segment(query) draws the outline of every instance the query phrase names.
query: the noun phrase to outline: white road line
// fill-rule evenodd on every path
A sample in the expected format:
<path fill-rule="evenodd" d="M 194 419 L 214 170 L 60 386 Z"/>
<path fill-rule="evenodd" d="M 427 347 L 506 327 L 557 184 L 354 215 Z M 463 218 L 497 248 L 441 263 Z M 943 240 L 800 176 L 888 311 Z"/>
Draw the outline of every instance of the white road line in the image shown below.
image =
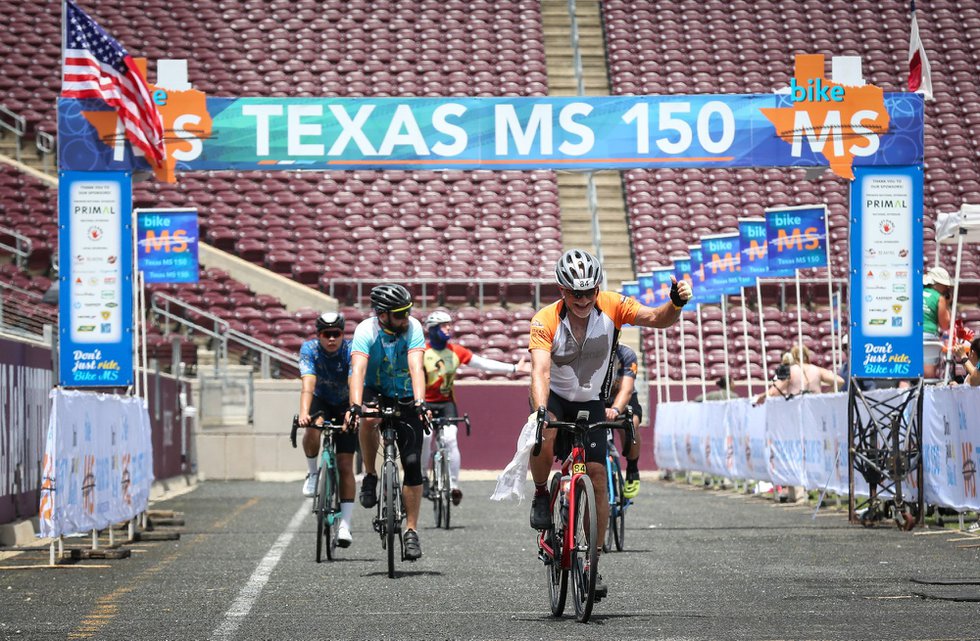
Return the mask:
<path fill-rule="evenodd" d="M 212 641 L 225 641 L 232 638 L 244 619 L 250 611 L 302 522 L 307 518 L 310 512 L 310 501 L 304 501 L 289 523 L 286 529 L 277 539 L 263 559 L 262 559 L 235 601 L 227 611 L 222 622 L 215 630 L 211 636 Z"/>

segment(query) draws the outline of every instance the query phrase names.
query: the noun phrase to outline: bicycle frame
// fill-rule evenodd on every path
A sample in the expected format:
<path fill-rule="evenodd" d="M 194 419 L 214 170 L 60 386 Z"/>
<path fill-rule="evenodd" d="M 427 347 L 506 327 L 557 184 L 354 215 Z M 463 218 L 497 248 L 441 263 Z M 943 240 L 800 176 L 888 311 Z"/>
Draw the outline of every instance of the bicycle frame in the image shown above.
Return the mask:
<path fill-rule="evenodd" d="M 574 487 L 579 477 L 586 475 L 585 451 L 583 446 L 577 443 L 562 465 L 560 491 L 553 497 L 550 507 L 554 515 L 556 503 L 561 502 L 559 513 L 563 515 L 564 521 L 561 525 L 562 537 L 562 544 L 560 560 L 560 567 L 564 569 L 571 569 L 572 546 L 574 538 L 571 534 L 575 529 L 576 500 L 575 493 L 570 490 Z M 539 545 L 552 559 L 556 558 L 555 551 L 546 540 L 545 532 L 540 532 L 539 537 Z"/>

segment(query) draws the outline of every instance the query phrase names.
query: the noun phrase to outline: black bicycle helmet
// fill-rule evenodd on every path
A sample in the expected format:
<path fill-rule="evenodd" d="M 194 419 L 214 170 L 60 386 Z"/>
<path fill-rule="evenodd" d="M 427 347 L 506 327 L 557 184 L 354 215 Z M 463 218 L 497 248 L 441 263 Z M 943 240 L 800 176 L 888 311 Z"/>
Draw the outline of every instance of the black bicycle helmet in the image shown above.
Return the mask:
<path fill-rule="evenodd" d="M 378 313 L 385 312 L 400 311 L 408 309 L 413 306 L 412 295 L 404 286 L 397 284 L 383 284 L 377 286 L 372 289 L 370 295 L 372 307 Z"/>
<path fill-rule="evenodd" d="M 563 253 L 556 266 L 556 278 L 559 285 L 567 289 L 580 291 L 593 289 L 600 284 L 602 277 L 602 270 L 599 260 L 590 253 L 577 249 L 573 249 Z"/>
<path fill-rule="evenodd" d="M 342 330 L 345 328 L 345 319 L 342 313 L 336 312 L 325 312 L 316 319 L 316 329 L 317 333 L 329 328 L 336 328 Z"/>

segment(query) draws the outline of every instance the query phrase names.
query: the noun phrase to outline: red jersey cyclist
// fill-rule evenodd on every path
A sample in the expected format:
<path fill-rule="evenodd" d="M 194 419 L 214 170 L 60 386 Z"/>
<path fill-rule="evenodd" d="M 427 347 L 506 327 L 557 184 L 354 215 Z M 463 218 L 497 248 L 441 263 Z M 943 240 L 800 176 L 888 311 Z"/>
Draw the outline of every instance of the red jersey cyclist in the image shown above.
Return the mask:
<path fill-rule="evenodd" d="M 530 373 L 530 366 L 522 357 L 516 365 L 478 356 L 464 346 L 449 342 L 452 336 L 452 318 L 447 311 L 437 310 L 428 315 L 425 323 L 427 339 L 423 360 L 426 377 L 425 399 L 434 417 L 455 418 L 459 416 L 454 394 L 454 386 L 457 370 L 462 365 L 467 365 L 483 371 L 509 374 L 519 372 Z M 463 497 L 458 485 L 461 461 L 457 437 L 457 424 L 451 423 L 443 426 L 443 435 L 447 445 L 450 463 L 450 485 L 453 504 L 458 505 Z M 426 434 L 423 443 L 423 495 L 428 497 L 428 470 L 430 462 L 431 435 Z"/>

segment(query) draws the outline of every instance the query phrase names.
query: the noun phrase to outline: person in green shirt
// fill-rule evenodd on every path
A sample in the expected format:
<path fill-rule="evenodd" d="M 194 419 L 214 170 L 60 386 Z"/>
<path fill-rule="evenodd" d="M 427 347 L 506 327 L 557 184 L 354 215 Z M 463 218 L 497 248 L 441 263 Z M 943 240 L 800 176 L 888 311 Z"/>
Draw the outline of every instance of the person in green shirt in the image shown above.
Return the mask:
<path fill-rule="evenodd" d="M 937 378 L 942 354 L 941 350 L 942 334 L 950 329 L 950 301 L 952 290 L 952 282 L 948 271 L 941 267 L 934 267 L 926 272 L 924 278 L 923 307 L 924 376 L 927 380 Z"/>

